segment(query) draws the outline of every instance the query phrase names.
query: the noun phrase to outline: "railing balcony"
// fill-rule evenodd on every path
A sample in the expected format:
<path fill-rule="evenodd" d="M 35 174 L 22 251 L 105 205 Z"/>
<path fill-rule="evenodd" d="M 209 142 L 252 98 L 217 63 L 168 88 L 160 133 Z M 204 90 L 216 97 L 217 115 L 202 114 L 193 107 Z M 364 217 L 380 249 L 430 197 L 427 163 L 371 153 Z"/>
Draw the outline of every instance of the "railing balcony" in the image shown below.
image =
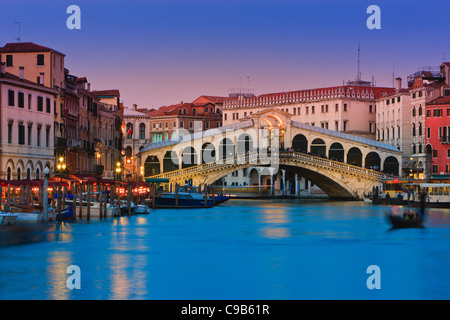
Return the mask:
<path fill-rule="evenodd" d="M 93 170 L 94 168 L 94 173 L 97 175 L 102 175 L 104 171 L 104 166 L 102 165 L 95 164 Z"/>
<path fill-rule="evenodd" d="M 66 138 L 56 137 L 55 146 L 55 147 L 59 147 L 66 148 L 67 146 L 67 140 Z"/>

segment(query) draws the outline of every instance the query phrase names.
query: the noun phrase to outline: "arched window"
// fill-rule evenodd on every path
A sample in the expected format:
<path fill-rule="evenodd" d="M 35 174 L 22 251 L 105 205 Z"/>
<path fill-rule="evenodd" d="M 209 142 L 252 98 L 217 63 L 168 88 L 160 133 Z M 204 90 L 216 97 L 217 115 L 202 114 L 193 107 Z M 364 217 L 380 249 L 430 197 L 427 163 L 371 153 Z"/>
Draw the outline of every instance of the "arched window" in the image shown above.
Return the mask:
<path fill-rule="evenodd" d="M 8 181 L 11 180 L 11 169 L 12 168 L 8 167 L 7 172 L 7 179 Z"/>
<path fill-rule="evenodd" d="M 126 139 L 132 139 L 133 131 L 133 127 L 132 123 L 128 123 L 126 126 Z"/>
<path fill-rule="evenodd" d="M 143 123 L 142 122 L 139 126 L 139 138 L 141 139 L 145 139 L 145 124 Z"/>

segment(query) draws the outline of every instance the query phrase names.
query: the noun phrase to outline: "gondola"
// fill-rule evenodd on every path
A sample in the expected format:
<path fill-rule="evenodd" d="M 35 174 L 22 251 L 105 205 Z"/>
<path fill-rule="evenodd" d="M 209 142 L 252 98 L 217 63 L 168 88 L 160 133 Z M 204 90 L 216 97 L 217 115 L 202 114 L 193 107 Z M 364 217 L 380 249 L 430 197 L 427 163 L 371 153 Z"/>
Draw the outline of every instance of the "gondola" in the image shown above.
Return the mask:
<path fill-rule="evenodd" d="M 424 219 L 418 214 L 414 215 L 414 217 L 406 217 L 402 215 L 399 215 L 389 214 L 388 217 L 394 229 L 395 228 L 424 228 Z"/>

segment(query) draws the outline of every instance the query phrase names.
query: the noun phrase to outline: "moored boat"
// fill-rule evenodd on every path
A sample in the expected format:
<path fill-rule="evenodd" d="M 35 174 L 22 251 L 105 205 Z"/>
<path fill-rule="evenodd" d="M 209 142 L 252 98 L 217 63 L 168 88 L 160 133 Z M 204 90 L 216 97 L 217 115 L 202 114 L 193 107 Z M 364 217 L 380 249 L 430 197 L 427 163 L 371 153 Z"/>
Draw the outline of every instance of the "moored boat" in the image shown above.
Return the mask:
<path fill-rule="evenodd" d="M 414 183 L 409 185 L 413 188 L 413 195 L 419 194 L 422 191 L 426 193 L 425 204 L 424 202 L 425 207 L 430 208 L 450 208 L 450 183 Z M 414 195 L 413 199 L 408 201 L 409 206 L 414 207 L 420 207 L 420 201 Z"/>
<path fill-rule="evenodd" d="M 209 198 L 205 199 L 205 195 L 200 191 L 200 187 L 197 187 L 185 185 L 186 186 L 179 187 L 178 192 L 171 192 L 162 193 L 155 197 L 155 207 L 158 208 L 205 208 L 205 207 L 209 208 L 213 206 L 213 199 Z"/>
<path fill-rule="evenodd" d="M 4 212 L 0 212 L 0 224 L 7 225 L 11 225 L 15 223 L 18 216 L 16 214 Z"/>

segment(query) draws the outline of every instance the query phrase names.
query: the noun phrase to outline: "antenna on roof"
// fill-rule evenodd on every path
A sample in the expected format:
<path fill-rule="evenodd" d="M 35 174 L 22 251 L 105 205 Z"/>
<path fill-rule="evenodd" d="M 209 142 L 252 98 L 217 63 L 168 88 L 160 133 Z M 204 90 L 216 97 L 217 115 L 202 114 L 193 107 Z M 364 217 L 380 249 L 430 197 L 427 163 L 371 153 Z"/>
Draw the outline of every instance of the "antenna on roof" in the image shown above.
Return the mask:
<path fill-rule="evenodd" d="M 19 30 L 19 36 L 16 38 L 14 39 L 18 40 L 19 44 L 21 41 L 21 22 L 15 22 L 13 23 L 18 24 Z"/>
<path fill-rule="evenodd" d="M 360 43 L 358 42 L 358 64 L 357 79 L 355 80 L 360 81 L 361 79 L 360 64 Z"/>
<path fill-rule="evenodd" d="M 445 63 L 446 59 L 446 54 L 444 51 L 442 54 L 442 59 Z"/>

